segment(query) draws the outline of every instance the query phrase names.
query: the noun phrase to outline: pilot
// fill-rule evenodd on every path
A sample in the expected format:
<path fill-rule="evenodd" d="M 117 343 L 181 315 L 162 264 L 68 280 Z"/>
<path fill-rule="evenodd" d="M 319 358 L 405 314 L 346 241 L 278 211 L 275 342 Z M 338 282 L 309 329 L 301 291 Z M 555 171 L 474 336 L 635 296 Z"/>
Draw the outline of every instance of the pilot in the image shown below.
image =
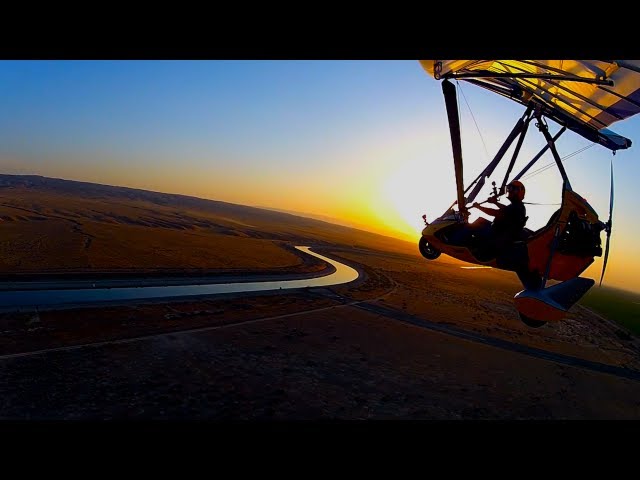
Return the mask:
<path fill-rule="evenodd" d="M 511 202 L 508 206 L 497 202 L 497 197 L 491 197 L 488 201 L 496 205 L 498 209 L 484 207 L 476 202 L 472 206 L 486 214 L 495 217 L 488 232 L 486 232 L 482 241 L 486 249 L 493 253 L 497 254 L 502 251 L 515 241 L 520 239 L 522 232 L 527 220 L 526 209 L 523 203 L 525 192 L 525 186 L 518 180 L 510 182 L 506 187 L 507 197 Z"/>

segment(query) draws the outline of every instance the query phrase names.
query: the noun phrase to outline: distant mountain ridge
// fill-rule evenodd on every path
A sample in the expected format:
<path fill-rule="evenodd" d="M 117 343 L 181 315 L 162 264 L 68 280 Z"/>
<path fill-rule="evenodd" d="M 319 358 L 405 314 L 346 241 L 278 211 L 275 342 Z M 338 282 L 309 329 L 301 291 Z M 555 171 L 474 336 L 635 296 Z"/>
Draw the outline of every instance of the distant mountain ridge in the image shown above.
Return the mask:
<path fill-rule="evenodd" d="M 298 226 L 332 228 L 352 230 L 396 241 L 407 242 L 397 238 L 341 224 L 331 222 L 331 218 L 320 219 L 306 216 L 302 213 L 265 207 L 250 206 L 180 194 L 158 192 L 128 187 L 110 185 L 48 177 L 37 175 L 18 175 L 0 174 L 0 193 L 2 189 L 23 188 L 31 190 L 96 200 L 107 200 L 119 198 L 131 201 L 139 201 L 148 202 L 165 207 L 200 210 L 218 215 L 223 215 L 249 222 L 251 217 L 258 216 L 260 220 L 286 224 L 294 223 Z"/>
<path fill-rule="evenodd" d="M 148 201 L 160 205 L 178 204 L 191 207 L 204 208 L 213 206 L 236 207 L 264 210 L 259 208 L 215 200 L 205 199 L 187 195 L 158 192 L 128 187 L 110 185 L 47 177 L 36 175 L 16 175 L 0 174 L 0 188 L 22 187 L 40 189 L 63 194 L 81 195 L 85 197 L 97 199 L 116 196 L 134 200 Z"/>
<path fill-rule="evenodd" d="M 275 211 L 317 220 L 335 225 L 344 226 L 350 228 L 369 232 L 386 236 L 391 236 L 368 229 L 363 225 L 356 222 L 339 219 L 328 215 L 316 214 L 292 210 L 262 206 L 256 206 L 259 208 Z M 400 237 L 390 237 L 393 238 L 397 238 L 404 240 L 403 236 L 401 232 L 397 232 Z"/>

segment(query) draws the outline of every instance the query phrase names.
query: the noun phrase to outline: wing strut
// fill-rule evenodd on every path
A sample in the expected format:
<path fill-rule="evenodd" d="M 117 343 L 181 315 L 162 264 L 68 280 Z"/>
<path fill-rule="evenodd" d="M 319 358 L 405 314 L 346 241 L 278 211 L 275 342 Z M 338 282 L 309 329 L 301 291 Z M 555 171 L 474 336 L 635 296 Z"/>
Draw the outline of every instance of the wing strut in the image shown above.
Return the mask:
<path fill-rule="evenodd" d="M 527 132 L 528 126 L 532 118 L 531 113 L 533 107 L 529 106 L 525 114 L 526 119 L 525 121 L 515 148 L 510 162 L 499 191 L 501 195 L 505 193 L 505 187 L 507 183 L 509 175 L 510 175 L 522 145 Z"/>
<path fill-rule="evenodd" d="M 546 151 L 549 147 L 549 144 L 546 144 L 532 160 L 521 170 L 519 174 L 515 176 L 513 180 L 518 180 L 538 161 Z M 566 130 L 566 126 L 563 126 L 561 129 L 552 139 L 554 143 Z"/>
<path fill-rule="evenodd" d="M 526 125 L 524 120 L 530 115 L 530 109 L 528 108 L 523 116 L 519 118 L 509 135 L 497 153 L 494 158 L 478 177 L 470 184 L 465 193 L 477 182 L 479 183 L 476 186 L 468 196 L 467 203 L 472 203 L 484 185 L 487 178 L 491 176 L 493 172 L 513 142 L 522 132 Z"/>
<path fill-rule="evenodd" d="M 541 114 L 537 111 L 536 116 L 538 121 L 537 126 L 545 138 L 555 160 L 561 175 L 563 179 L 564 184 L 563 188 L 568 190 L 572 190 L 570 182 L 566 172 L 563 166 L 562 161 L 558 153 L 553 139 L 548 131 L 548 127 Z"/>
<path fill-rule="evenodd" d="M 442 81 L 442 87 L 447 113 L 451 138 L 456 179 L 457 199 L 459 211 L 463 219 L 467 219 L 469 215 L 464 197 L 463 174 L 463 165 L 461 144 L 460 127 L 455 86 L 448 80 Z"/>

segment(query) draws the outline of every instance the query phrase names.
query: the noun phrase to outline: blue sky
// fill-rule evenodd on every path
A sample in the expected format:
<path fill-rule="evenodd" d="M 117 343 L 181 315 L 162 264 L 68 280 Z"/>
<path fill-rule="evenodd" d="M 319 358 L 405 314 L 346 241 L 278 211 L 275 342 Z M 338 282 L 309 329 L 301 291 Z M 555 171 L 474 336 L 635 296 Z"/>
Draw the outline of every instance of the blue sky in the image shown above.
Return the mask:
<path fill-rule="evenodd" d="M 419 230 L 422 211 L 434 218 L 455 199 L 450 141 L 440 83 L 427 75 L 417 61 L 226 61 L 0 61 L 0 173 L 26 173 L 128 186 L 332 216 L 382 232 L 395 232 L 410 238 Z M 640 268 L 640 252 L 635 241 L 640 232 L 635 222 L 635 196 L 640 169 L 635 153 L 640 143 L 640 120 L 639 116 L 614 124 L 611 129 L 634 140 L 633 147 L 614 156 L 616 179 L 615 228 L 607 277 L 614 286 L 630 286 L 623 268 Z M 524 110 L 522 105 L 462 82 L 461 113 L 466 180 L 472 180 L 492 156 Z M 575 190 L 587 198 L 606 221 L 608 208 L 610 151 L 596 145 L 565 162 Z M 550 203 L 559 200 L 559 177 L 555 167 L 527 181 L 527 200 Z M 531 127 L 516 170 L 542 146 L 542 136 Z M 558 144 L 562 157 L 590 144 L 569 131 Z M 541 225 L 555 207 L 547 206 L 530 215 L 533 228 Z M 553 161 L 548 153 L 539 165 Z M 552 134 L 559 126 L 549 121 Z"/>

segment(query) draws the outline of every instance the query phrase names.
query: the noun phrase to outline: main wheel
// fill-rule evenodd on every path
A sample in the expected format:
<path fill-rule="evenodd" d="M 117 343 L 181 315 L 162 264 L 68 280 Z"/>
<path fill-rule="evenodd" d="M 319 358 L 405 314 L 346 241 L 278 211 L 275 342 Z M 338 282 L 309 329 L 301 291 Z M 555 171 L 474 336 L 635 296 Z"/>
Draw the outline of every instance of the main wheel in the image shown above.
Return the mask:
<path fill-rule="evenodd" d="M 421 237 L 418 244 L 421 255 L 427 259 L 432 260 L 436 259 L 440 256 L 441 252 L 435 248 L 430 244 L 428 242 L 425 237 Z"/>
<path fill-rule="evenodd" d="M 544 321 L 541 321 L 533 319 L 521 313 L 519 313 L 520 318 L 523 323 L 528 326 L 532 328 L 539 328 L 543 326 L 548 322 Z"/>

